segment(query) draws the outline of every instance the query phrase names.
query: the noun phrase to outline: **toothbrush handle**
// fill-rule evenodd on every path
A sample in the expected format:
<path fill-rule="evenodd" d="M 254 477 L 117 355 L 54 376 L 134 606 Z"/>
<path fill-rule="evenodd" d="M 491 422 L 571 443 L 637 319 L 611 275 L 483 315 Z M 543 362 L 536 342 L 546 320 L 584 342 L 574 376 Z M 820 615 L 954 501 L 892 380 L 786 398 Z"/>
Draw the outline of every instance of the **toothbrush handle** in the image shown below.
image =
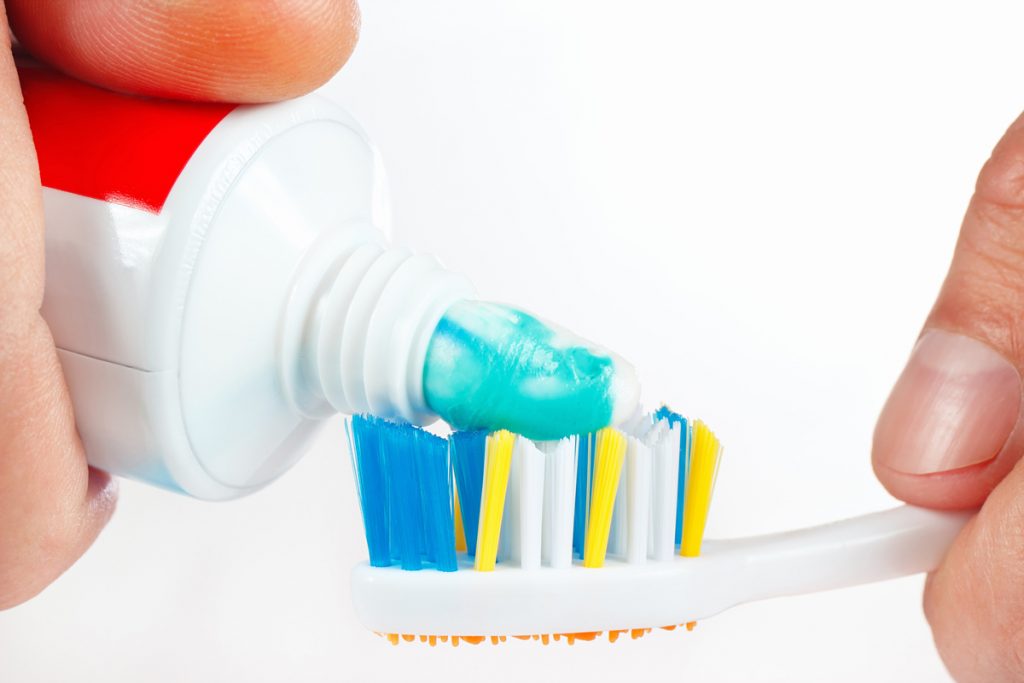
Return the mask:
<path fill-rule="evenodd" d="M 955 537 L 975 511 L 937 511 L 907 505 L 892 509 L 805 529 L 734 541 L 730 550 L 738 553 L 745 572 L 748 594 L 744 600 L 753 600 L 833 589 L 890 579 L 933 570 L 938 566 Z"/>

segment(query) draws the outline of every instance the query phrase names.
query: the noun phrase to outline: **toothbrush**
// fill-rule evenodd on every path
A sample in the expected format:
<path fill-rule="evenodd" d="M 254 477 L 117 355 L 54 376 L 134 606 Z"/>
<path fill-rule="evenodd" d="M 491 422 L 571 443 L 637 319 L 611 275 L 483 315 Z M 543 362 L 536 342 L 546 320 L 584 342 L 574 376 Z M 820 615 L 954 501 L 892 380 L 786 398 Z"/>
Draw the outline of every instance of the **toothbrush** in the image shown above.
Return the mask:
<path fill-rule="evenodd" d="M 508 433 L 454 433 L 447 441 L 417 428 L 359 416 L 346 423 L 372 560 L 352 570 L 353 605 L 363 625 L 391 640 L 463 643 L 500 642 L 510 637 L 541 640 L 592 640 L 604 634 L 613 642 L 624 635 L 636 639 L 655 629 L 693 628 L 695 623 L 741 603 L 880 581 L 933 570 L 972 513 L 937 511 L 905 506 L 811 528 L 755 537 L 704 541 L 703 533 L 722 450 L 717 438 L 702 422 L 688 420 L 664 408 L 618 429 L 556 442 L 535 443 Z M 455 539 L 461 529 L 467 552 L 457 553 Z M 444 475 L 453 483 L 446 489 L 437 484 Z"/>

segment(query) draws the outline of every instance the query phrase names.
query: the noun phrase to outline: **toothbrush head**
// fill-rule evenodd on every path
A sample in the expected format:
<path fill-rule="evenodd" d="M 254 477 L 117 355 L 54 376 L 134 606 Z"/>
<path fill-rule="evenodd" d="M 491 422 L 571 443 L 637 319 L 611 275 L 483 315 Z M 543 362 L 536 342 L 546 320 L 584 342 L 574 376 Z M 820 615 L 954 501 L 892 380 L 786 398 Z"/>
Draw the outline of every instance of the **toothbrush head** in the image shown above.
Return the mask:
<path fill-rule="evenodd" d="M 534 442 L 507 432 L 454 432 L 447 441 L 410 426 L 358 415 L 347 424 L 371 561 L 357 566 L 352 575 L 353 598 L 360 621 L 392 642 L 496 643 L 514 639 L 548 642 L 642 637 L 653 629 L 693 628 L 696 621 L 730 606 L 711 587 L 728 575 L 728 565 L 714 556 L 699 558 L 721 447 L 717 437 L 704 425 L 662 408 L 657 414 L 637 416 L 622 427 L 550 442 Z M 464 539 L 466 552 L 456 553 L 457 538 Z"/>

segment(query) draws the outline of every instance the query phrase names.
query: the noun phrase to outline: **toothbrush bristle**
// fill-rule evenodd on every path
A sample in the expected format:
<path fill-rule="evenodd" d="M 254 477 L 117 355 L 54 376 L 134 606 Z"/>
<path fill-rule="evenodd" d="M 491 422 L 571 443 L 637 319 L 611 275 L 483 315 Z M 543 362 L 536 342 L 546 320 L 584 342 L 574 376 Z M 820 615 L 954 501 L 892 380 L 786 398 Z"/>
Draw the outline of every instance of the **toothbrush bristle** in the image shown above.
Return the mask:
<path fill-rule="evenodd" d="M 684 504 L 684 525 L 680 550 L 680 554 L 687 557 L 695 557 L 699 556 L 716 475 L 721 453 L 721 446 L 715 434 L 701 421 L 697 421 L 694 428 L 693 448 L 688 467 L 689 471 Z"/>
<path fill-rule="evenodd" d="M 575 505 L 572 542 L 574 555 L 583 558 L 586 533 L 589 517 L 590 492 L 593 471 L 594 439 L 592 433 L 579 436 L 577 443 L 577 461 L 576 474 Z"/>
<path fill-rule="evenodd" d="M 626 439 L 622 433 L 609 427 L 597 433 L 594 463 L 594 483 L 591 496 L 590 513 L 587 528 L 583 566 L 590 568 L 599 568 L 604 564 L 607 548 L 615 500 L 626 450 Z"/>
<path fill-rule="evenodd" d="M 360 502 L 371 565 L 376 567 L 391 566 L 391 558 L 388 534 L 387 509 L 387 496 L 383 458 L 380 442 L 380 431 L 373 420 L 356 415 L 346 424 L 356 476 L 357 489 Z"/>
<path fill-rule="evenodd" d="M 460 506 L 463 522 L 463 528 L 470 531 L 465 537 L 468 555 L 472 557 L 476 551 L 476 531 L 478 527 L 487 433 L 483 431 L 464 431 L 452 433 L 449 439 L 449 448 L 453 464 L 457 489 L 460 493 Z"/>
<path fill-rule="evenodd" d="M 441 571 L 456 571 L 457 563 L 453 500 L 454 490 L 447 444 L 445 440 L 418 429 L 413 437 L 417 445 L 414 454 L 419 477 L 422 512 L 422 527 L 426 543 L 425 552 L 428 561 Z"/>
<path fill-rule="evenodd" d="M 457 553 L 468 553 L 467 539 L 464 522 L 461 511 L 461 504 L 459 499 L 457 487 L 453 487 L 453 501 L 454 513 L 455 535 L 455 549 Z"/>
<path fill-rule="evenodd" d="M 477 535 L 477 550 L 473 567 L 478 571 L 493 571 L 496 561 L 513 449 L 516 437 L 508 431 L 501 430 L 487 436 L 483 483 L 481 499 L 479 527 Z"/>
<path fill-rule="evenodd" d="M 677 473 L 676 510 L 675 529 L 674 538 L 677 545 L 681 543 L 683 528 L 684 504 L 692 442 L 692 426 L 689 420 L 665 406 L 661 406 L 654 414 L 655 420 L 663 420 L 671 427 L 680 427 L 680 438 L 678 447 L 679 457 L 679 464 Z"/>

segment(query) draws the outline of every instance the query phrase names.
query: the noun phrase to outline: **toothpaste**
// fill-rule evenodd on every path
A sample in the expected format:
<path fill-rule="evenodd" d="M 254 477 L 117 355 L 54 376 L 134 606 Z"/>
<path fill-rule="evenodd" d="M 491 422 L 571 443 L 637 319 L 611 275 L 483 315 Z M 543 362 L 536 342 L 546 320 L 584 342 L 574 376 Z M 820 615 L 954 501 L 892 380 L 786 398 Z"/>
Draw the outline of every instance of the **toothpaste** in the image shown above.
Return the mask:
<path fill-rule="evenodd" d="M 552 440 L 572 434 L 587 433 L 621 421 L 637 408 L 639 387 L 633 367 L 620 357 L 554 325 L 515 308 L 491 303 L 467 301 L 454 304 L 445 314 L 431 338 L 424 369 L 424 388 L 427 404 L 454 427 L 462 429 L 507 429 L 533 439 Z"/>

